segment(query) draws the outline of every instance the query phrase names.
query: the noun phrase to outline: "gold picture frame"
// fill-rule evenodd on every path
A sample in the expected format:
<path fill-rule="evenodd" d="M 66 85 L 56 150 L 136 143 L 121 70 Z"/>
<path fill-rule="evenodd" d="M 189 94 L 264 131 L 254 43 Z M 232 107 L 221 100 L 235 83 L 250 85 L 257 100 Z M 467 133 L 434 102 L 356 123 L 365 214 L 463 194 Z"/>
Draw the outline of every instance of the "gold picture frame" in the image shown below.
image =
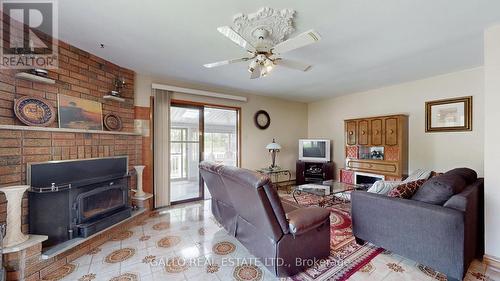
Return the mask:
<path fill-rule="evenodd" d="M 90 100 L 83 99 L 71 96 L 59 94 L 58 97 L 58 114 L 59 128 L 79 129 L 86 130 L 96 130 L 103 131 L 103 122 L 102 103 Z"/>
<path fill-rule="evenodd" d="M 426 132 L 443 132 L 472 131 L 472 119 L 473 115 L 472 100 L 472 96 L 468 96 L 464 97 L 454 98 L 426 102 L 425 106 L 426 118 Z"/>

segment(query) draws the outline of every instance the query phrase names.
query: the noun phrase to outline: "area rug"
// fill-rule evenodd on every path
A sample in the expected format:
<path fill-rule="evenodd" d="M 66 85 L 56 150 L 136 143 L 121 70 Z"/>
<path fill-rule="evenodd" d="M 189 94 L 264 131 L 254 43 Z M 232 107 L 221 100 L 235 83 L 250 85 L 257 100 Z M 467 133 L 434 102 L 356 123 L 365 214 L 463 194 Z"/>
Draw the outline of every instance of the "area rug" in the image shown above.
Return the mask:
<path fill-rule="evenodd" d="M 330 255 L 328 259 L 301 273 L 290 278 L 290 280 L 299 281 L 323 280 L 340 281 L 347 280 L 349 277 L 362 268 L 378 255 L 383 252 L 383 249 L 374 246 L 368 243 L 362 246 L 356 244 L 352 231 L 350 211 L 350 203 L 345 204 L 327 205 L 324 207 L 330 210 L 331 230 Z M 311 194 L 302 194 L 296 196 L 300 206 L 312 206 L 317 205 L 321 198 Z M 288 204 L 297 204 L 290 194 L 282 193 L 279 196 Z"/>

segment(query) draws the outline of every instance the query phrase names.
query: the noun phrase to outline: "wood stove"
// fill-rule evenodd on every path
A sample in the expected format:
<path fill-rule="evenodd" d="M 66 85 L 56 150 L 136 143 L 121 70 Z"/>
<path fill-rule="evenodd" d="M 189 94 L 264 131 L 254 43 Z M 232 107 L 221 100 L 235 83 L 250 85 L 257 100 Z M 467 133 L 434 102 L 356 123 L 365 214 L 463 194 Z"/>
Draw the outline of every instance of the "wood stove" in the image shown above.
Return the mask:
<path fill-rule="evenodd" d="M 33 164 L 28 165 L 28 180 L 31 187 L 29 191 L 29 227 L 30 233 L 48 235 L 48 240 L 43 244 L 44 248 L 51 247 L 77 237 L 88 237 L 131 216 L 131 208 L 129 204 L 128 169 L 128 157 L 118 157 L 64 161 L 57 161 Z"/>

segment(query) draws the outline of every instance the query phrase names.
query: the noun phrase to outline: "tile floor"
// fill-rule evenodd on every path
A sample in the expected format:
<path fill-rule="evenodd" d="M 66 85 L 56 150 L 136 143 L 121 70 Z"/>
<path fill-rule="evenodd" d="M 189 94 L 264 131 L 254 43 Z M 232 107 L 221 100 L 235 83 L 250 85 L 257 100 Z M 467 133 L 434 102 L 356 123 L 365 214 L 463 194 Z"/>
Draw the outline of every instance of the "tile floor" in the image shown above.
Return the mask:
<path fill-rule="evenodd" d="M 162 210 L 158 216 L 151 217 L 144 222 L 120 234 L 100 247 L 74 261 L 75 268 L 73 272 L 61 280 L 95 281 L 114 281 L 205 280 L 277 280 L 265 267 L 253 265 L 253 257 L 235 238 L 230 236 L 216 223 L 211 214 L 209 200 L 179 206 Z M 381 253 L 348 280 L 382 280 L 386 281 L 399 280 L 443 280 L 443 276 L 432 272 L 425 273 L 416 267 L 416 263 L 391 253 Z M 500 273 L 479 262 L 474 262 L 464 280 L 500 280 Z M 179 262 L 178 258 L 186 258 L 195 261 L 191 265 Z M 230 264 L 238 260 L 243 264 Z"/>

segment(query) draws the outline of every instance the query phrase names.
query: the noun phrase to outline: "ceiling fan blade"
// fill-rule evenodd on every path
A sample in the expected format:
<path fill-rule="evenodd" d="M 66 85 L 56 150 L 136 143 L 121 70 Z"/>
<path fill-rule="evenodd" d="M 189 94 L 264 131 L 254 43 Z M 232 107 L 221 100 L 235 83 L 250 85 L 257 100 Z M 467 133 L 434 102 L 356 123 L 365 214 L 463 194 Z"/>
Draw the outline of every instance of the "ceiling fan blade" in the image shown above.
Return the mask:
<path fill-rule="evenodd" d="M 237 59 L 234 59 L 221 61 L 212 63 L 204 64 L 204 67 L 209 68 L 211 68 L 226 65 L 241 62 L 247 61 L 252 58 L 241 58 Z"/>
<path fill-rule="evenodd" d="M 230 27 L 228 26 L 221 26 L 223 27 L 218 27 L 217 30 L 226 37 L 238 45 L 250 52 L 255 52 L 256 50 L 254 46 L 253 46 L 247 41 L 239 34 Z"/>
<path fill-rule="evenodd" d="M 256 66 L 255 67 L 251 73 L 250 79 L 253 79 L 260 78 L 262 73 L 262 68 L 260 64 L 256 64 Z"/>
<path fill-rule="evenodd" d="M 312 68 L 312 66 L 304 63 L 286 59 L 277 59 L 273 62 L 277 65 L 289 68 L 306 72 Z"/>
<path fill-rule="evenodd" d="M 281 54 L 295 49 L 300 48 L 319 41 L 322 37 L 318 33 L 313 30 L 309 30 L 295 37 L 289 39 L 278 44 L 271 49 L 271 52 L 275 54 Z"/>

